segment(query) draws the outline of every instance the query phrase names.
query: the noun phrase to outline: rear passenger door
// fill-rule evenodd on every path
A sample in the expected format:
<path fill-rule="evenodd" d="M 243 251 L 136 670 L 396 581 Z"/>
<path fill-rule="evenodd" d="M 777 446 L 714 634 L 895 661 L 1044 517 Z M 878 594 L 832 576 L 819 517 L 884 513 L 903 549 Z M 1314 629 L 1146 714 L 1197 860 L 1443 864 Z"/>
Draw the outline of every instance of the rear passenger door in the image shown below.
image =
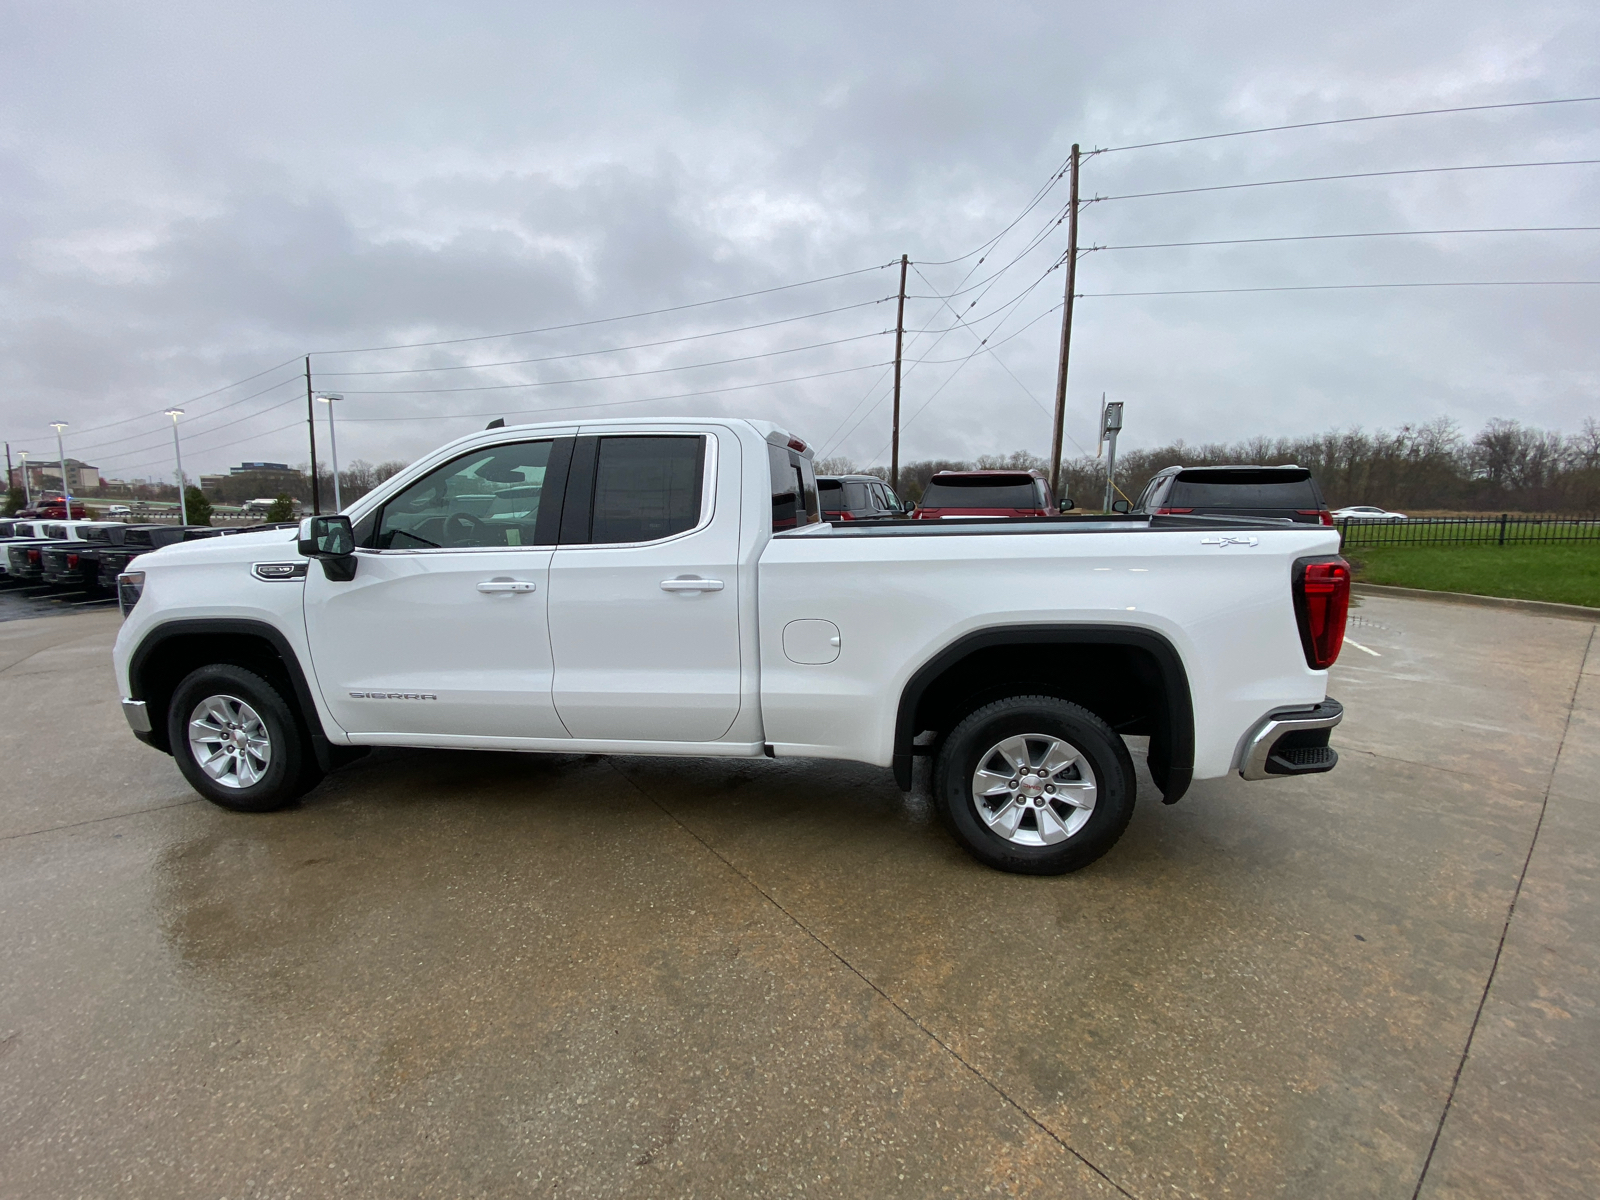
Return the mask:
<path fill-rule="evenodd" d="M 657 431 L 580 436 L 574 451 L 563 512 L 561 536 L 549 573 L 549 623 L 554 666 L 554 704 L 564 726 L 578 740 L 713 742 L 728 731 L 740 711 L 739 550 L 741 450 L 730 430 L 663 426 Z"/>

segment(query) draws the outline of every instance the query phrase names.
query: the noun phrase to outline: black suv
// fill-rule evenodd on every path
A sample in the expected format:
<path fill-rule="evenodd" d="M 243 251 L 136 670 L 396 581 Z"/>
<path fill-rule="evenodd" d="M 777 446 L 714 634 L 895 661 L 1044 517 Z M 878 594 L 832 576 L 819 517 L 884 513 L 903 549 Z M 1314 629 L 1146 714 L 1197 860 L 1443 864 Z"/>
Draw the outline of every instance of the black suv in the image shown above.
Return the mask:
<path fill-rule="evenodd" d="M 835 477 L 819 476 L 817 482 L 821 519 L 826 522 L 898 518 L 906 515 L 910 510 L 886 483 L 870 475 L 849 475 Z"/>
<path fill-rule="evenodd" d="M 1150 480 L 1131 511 L 1144 514 L 1180 514 L 1280 518 L 1299 523 L 1333 525 L 1333 520 L 1317 483 L 1308 469 L 1297 466 L 1249 466 L 1190 467 L 1172 466 L 1162 470 Z"/>

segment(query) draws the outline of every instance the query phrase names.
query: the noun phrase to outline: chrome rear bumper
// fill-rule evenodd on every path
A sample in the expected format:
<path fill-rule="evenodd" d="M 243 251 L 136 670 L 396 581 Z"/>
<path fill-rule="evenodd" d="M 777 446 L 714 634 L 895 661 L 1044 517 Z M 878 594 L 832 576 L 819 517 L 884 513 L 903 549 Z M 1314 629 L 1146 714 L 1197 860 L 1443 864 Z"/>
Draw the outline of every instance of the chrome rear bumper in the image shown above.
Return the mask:
<path fill-rule="evenodd" d="M 1245 739 L 1239 761 L 1239 773 L 1245 780 L 1257 780 L 1330 771 L 1338 763 L 1337 753 L 1327 745 L 1328 732 L 1342 720 L 1345 711 L 1338 701 L 1328 698 L 1316 706 L 1270 713 Z"/>

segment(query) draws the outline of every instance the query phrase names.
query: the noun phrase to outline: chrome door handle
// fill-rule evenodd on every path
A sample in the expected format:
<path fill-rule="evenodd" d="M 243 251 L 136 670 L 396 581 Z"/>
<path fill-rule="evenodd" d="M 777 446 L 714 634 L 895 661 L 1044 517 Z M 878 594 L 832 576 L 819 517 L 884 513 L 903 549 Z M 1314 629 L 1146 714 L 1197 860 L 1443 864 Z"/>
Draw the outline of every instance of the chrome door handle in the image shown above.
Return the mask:
<path fill-rule="evenodd" d="M 477 583 L 477 590 L 482 593 L 531 593 L 536 591 L 536 584 L 528 581 L 504 580 L 493 580 Z"/>
<path fill-rule="evenodd" d="M 662 581 L 660 585 L 661 589 L 668 592 L 704 592 L 719 591 L 724 589 L 724 584 L 722 580 L 691 578 L 675 578 Z"/>

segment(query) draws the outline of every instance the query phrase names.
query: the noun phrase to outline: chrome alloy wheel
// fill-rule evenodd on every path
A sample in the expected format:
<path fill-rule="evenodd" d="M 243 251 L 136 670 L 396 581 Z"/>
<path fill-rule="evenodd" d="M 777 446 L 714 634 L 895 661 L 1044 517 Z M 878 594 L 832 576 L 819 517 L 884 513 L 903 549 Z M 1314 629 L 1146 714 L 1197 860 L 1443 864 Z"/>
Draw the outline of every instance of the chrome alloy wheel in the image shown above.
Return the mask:
<path fill-rule="evenodd" d="M 188 727 L 189 746 L 194 760 L 211 779 L 225 787 L 243 789 L 258 783 L 269 768 L 272 756 L 271 740 L 261 717 L 251 706 L 234 696 L 214 695 L 200 701 L 191 712 Z"/>
<path fill-rule="evenodd" d="M 1088 821 L 1094 809 L 1099 788 L 1089 760 L 1076 747 L 1056 737 L 1044 734 L 1022 734 L 1006 738 L 981 755 L 970 785 L 977 814 L 991 830 L 1013 844 L 1039 847 L 1059 843 L 1076 834 Z"/>

